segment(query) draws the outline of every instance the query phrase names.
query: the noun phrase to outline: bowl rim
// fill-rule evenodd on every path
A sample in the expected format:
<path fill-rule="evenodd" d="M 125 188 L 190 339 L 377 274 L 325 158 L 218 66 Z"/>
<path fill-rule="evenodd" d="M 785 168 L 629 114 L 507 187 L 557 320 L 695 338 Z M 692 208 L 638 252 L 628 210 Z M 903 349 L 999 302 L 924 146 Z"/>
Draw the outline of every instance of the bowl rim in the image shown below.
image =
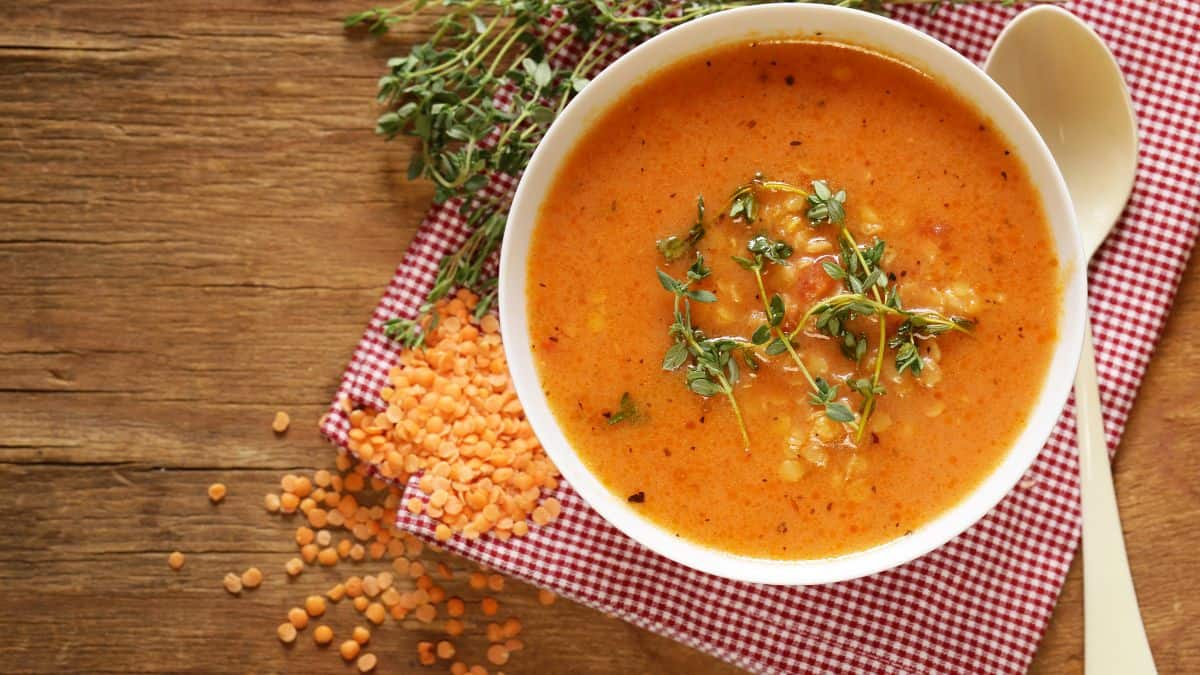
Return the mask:
<path fill-rule="evenodd" d="M 904 24 L 859 10 L 817 5 L 764 4 L 719 12 L 667 30 L 632 49 L 599 74 L 560 114 L 535 150 L 517 187 L 501 247 L 498 296 L 501 331 L 513 384 L 533 430 L 567 482 L 605 520 L 648 549 L 687 567 L 733 580 L 778 585 L 812 585 L 850 580 L 895 568 L 939 548 L 984 518 L 1020 480 L 1042 450 L 1065 406 L 1081 350 L 1086 309 L 1086 261 L 1065 181 L 1040 135 L 1012 99 L 978 67 L 938 40 Z M 938 80 L 981 111 L 1008 140 L 1038 190 L 1059 258 L 1062 290 L 1057 342 L 1042 387 L 1022 430 L 998 465 L 959 502 L 909 533 L 870 548 L 828 558 L 780 560 L 734 554 L 680 538 L 632 508 L 598 479 L 574 450 L 548 406 L 533 356 L 528 333 L 526 291 L 529 245 L 545 195 L 563 161 L 597 116 L 605 113 L 629 89 L 670 64 L 733 43 L 813 38 L 863 47 L 910 64 Z"/>

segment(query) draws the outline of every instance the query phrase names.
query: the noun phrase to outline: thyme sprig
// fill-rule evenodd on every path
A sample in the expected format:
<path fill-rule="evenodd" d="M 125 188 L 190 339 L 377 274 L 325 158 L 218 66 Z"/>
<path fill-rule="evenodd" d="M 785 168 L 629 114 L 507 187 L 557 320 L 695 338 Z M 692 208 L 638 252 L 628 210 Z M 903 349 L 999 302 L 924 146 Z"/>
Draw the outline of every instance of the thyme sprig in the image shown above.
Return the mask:
<path fill-rule="evenodd" d="M 483 272 L 499 245 L 508 207 L 506 200 L 478 199 L 498 175 L 517 176 L 525 166 L 548 127 L 567 104 L 612 57 L 666 28 L 727 9 L 768 2 L 773 0 L 672 0 L 631 3 L 615 0 L 404 0 L 393 6 L 368 9 L 346 17 L 343 26 L 381 36 L 400 25 L 432 17 L 429 38 L 387 61 L 387 70 L 378 82 L 377 99 L 385 108 L 376 121 L 376 133 L 386 138 L 411 137 L 417 146 L 406 172 L 409 179 L 427 178 L 434 184 L 436 203 L 462 198 L 461 214 L 472 229 L 487 223 L 489 230 L 440 262 L 434 284 L 414 317 L 388 320 L 384 332 L 411 348 L 422 343 L 424 332 L 421 328 L 435 302 L 456 288 L 467 287 L 494 298 L 494 288 Z M 882 0 L 790 0 L 797 3 L 831 4 L 884 13 Z M 557 67 L 568 44 L 586 45 L 574 65 Z M 944 0 L 898 0 L 938 7 Z M 573 36 L 565 41 L 552 37 L 565 31 Z"/>
<path fill-rule="evenodd" d="M 617 410 L 607 415 L 607 425 L 614 425 L 627 420 L 634 420 L 638 415 L 638 409 L 630 393 L 628 392 L 623 392 L 620 398 Z"/>
<path fill-rule="evenodd" d="M 764 234 L 753 236 L 746 245 L 751 256 L 733 256 L 734 261 L 754 276 L 767 321 L 755 330 L 749 342 L 770 357 L 787 352 L 810 386 L 809 403 L 824 408 L 827 417 L 845 424 L 855 432 L 856 443 L 861 441 L 880 397 L 887 393 L 880 380 L 886 350 L 894 350 L 897 372 L 920 376 L 922 364 L 916 345 L 916 339 L 927 339 L 949 331 L 969 332 L 972 322 L 966 318 L 945 316 L 933 310 L 903 310 L 897 287 L 881 266 L 887 243 L 877 238 L 869 244 L 859 244 L 846 225 L 846 191 L 832 189 L 823 179 L 811 182 L 811 192 L 783 181 L 769 180 L 759 174 L 733 191 L 727 210 L 731 220 L 752 224 L 760 220 L 759 196 L 760 192 L 783 192 L 803 196 L 808 206 L 805 215 L 815 229 L 829 224 L 838 227 L 839 262 L 821 261 L 824 272 L 844 285 L 844 290 L 815 304 L 807 310 L 789 333 L 782 328 L 787 306 L 781 293 L 768 293 L 763 273 L 768 263 L 785 267 L 794 250 L 785 242 L 774 241 Z M 875 358 L 869 377 L 845 377 L 843 383 L 862 400 L 856 414 L 838 398 L 838 386 L 810 373 L 799 354 L 795 341 L 811 322 L 818 332 L 836 341 L 844 356 L 858 364 L 870 348 L 870 338 L 852 328 L 859 317 L 875 318 L 879 330 Z M 904 318 L 892 337 L 887 334 L 889 315 Z M 676 293 L 687 293 L 686 287 Z"/>
<path fill-rule="evenodd" d="M 702 255 L 698 253 L 695 261 L 689 268 L 683 281 L 677 280 L 661 270 L 657 271 L 661 285 L 673 295 L 673 322 L 667 331 L 673 342 L 664 355 L 662 366 L 664 370 L 674 371 L 686 365 L 685 382 L 691 391 L 706 398 L 721 394 L 727 398 L 731 406 L 746 450 L 750 448 L 749 434 L 733 389 L 740 379 L 740 369 L 735 354 L 754 348 L 753 344 L 736 337 L 709 337 L 693 325 L 691 313 L 691 302 L 715 302 L 717 298 L 711 291 L 693 289 L 691 285 L 711 275 L 711 269 L 706 266 Z M 754 363 L 752 354 L 743 353 L 747 365 Z"/>
<path fill-rule="evenodd" d="M 695 220 L 685 236 L 672 235 L 656 241 L 656 247 L 669 263 L 683 256 L 689 249 L 694 248 L 704 236 L 706 232 L 704 224 L 705 206 L 703 196 L 697 196 L 697 214 Z"/>

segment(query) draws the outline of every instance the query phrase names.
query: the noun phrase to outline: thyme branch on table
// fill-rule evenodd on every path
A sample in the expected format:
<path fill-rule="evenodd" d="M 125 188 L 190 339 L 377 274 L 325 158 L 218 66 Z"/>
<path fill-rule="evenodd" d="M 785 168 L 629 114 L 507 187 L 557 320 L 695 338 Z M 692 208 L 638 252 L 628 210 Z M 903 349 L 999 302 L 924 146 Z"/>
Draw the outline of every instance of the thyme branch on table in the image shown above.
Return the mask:
<path fill-rule="evenodd" d="M 415 317 L 395 318 L 385 323 L 385 333 L 410 348 L 423 343 L 422 323 L 431 319 L 432 305 L 456 288 L 468 288 L 482 295 L 481 312 L 486 312 L 495 296 L 494 283 L 484 273 L 501 240 L 508 207 L 506 200 L 481 197 L 498 175 L 519 176 L 551 122 L 610 59 L 668 27 L 728 9 L 772 1 L 768 0 L 674 0 L 633 3 L 610 0 L 474 0 L 404 0 L 391 7 L 368 9 L 345 17 L 344 28 L 382 36 L 397 26 L 431 18 L 429 38 L 390 60 L 378 84 L 377 99 L 385 108 L 376 123 L 376 132 L 385 138 L 410 137 L 417 147 L 407 168 L 408 179 L 428 178 L 435 186 L 435 201 L 461 200 L 460 213 L 475 234 L 439 262 L 435 281 Z M 882 0 L 790 0 L 798 4 L 830 4 L 884 13 Z M 557 67 L 568 44 L 586 45 L 581 56 L 569 66 Z M 901 0 L 910 4 L 926 4 L 933 12 L 943 0 Z M 551 34 L 572 33 L 571 40 L 551 40 Z M 676 242 L 671 246 L 681 257 L 688 247 Z M 686 243 L 695 246 L 690 231 Z"/>
<path fill-rule="evenodd" d="M 707 338 L 693 323 L 690 302 L 712 303 L 718 299 L 711 291 L 693 289 L 692 284 L 712 275 L 699 251 L 683 282 L 658 269 L 659 282 L 674 296 L 673 322 L 667 330 L 673 341 L 664 358 L 663 368 L 670 371 L 688 365 L 685 381 L 691 391 L 707 398 L 721 393 L 728 398 L 747 448 L 750 440 L 734 391 L 740 373 L 735 355 L 740 350 L 746 365 L 757 370 L 763 362 L 786 353 L 809 385 L 808 402 L 854 432 L 856 443 L 861 441 L 880 397 L 887 393 L 880 380 L 886 352 L 892 349 L 897 373 L 919 377 L 923 366 L 916 343 L 952 331 L 969 334 L 973 321 L 927 309 L 904 309 L 897 284 L 881 267 L 887 243 L 879 239 L 860 245 L 846 225 L 846 191 L 832 189 L 825 181 L 812 181 L 811 192 L 786 182 L 767 180 L 760 174 L 733 192 L 727 212 L 731 220 L 751 225 L 760 221 L 759 196 L 764 192 L 783 192 L 805 197 L 805 215 L 812 227 L 837 226 L 838 262 L 821 261 L 823 273 L 842 284 L 843 290 L 812 305 L 789 332 L 783 328 L 788 312 L 783 294 L 768 292 L 765 272 L 770 265 L 786 267 L 794 251 L 790 245 L 761 233 L 751 237 L 746 246 L 749 256 L 732 256 L 741 268 L 753 274 L 766 321 L 755 329 L 749 340 L 736 337 Z M 854 331 L 860 319 L 873 319 L 878 327 L 874 361 L 867 377 L 845 376 L 841 382 L 861 401 L 855 412 L 838 395 L 839 386 L 822 375 L 814 376 L 804 362 L 798 340 L 811 327 L 818 335 L 836 341 L 843 355 L 857 366 L 872 347 L 868 334 Z M 694 230 L 700 235 L 671 247 L 657 246 L 668 263 L 678 258 L 685 246 L 696 247 L 704 233 L 702 200 Z M 892 336 L 888 336 L 888 317 L 901 319 Z"/>

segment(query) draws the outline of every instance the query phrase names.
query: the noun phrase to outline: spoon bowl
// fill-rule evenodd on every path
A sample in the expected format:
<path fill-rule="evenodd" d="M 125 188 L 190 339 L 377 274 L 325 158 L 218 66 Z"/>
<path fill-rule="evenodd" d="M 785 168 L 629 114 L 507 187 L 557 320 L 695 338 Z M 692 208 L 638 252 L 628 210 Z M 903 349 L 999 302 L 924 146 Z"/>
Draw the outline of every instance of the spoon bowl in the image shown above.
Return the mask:
<path fill-rule="evenodd" d="M 1003 30 L 989 56 L 984 69 L 1017 102 L 1043 137 L 1060 168 L 1072 198 L 1087 257 L 1094 254 L 1122 212 L 1133 185 L 1137 169 L 1138 137 L 1131 97 L 1112 54 L 1092 29 L 1063 9 L 1052 6 L 1039 6 L 1022 13 Z"/>

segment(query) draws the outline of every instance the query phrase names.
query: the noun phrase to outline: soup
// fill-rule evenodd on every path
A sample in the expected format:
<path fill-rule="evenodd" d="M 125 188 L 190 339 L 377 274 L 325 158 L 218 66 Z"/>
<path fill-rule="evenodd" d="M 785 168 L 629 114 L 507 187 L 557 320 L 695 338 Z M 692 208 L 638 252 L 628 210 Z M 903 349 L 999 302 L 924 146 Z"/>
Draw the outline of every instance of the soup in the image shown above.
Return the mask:
<path fill-rule="evenodd" d="M 546 399 L 573 447 L 597 478 L 646 517 L 680 537 L 730 553 L 776 559 L 812 559 L 860 551 L 905 535 L 960 501 L 998 465 L 1023 427 L 1046 376 L 1061 304 L 1060 272 L 1046 218 L 1023 165 L 980 112 L 913 66 L 852 46 L 820 41 L 739 44 L 680 62 L 652 75 L 595 120 L 559 170 L 539 214 L 530 251 L 527 290 L 531 345 Z"/>

